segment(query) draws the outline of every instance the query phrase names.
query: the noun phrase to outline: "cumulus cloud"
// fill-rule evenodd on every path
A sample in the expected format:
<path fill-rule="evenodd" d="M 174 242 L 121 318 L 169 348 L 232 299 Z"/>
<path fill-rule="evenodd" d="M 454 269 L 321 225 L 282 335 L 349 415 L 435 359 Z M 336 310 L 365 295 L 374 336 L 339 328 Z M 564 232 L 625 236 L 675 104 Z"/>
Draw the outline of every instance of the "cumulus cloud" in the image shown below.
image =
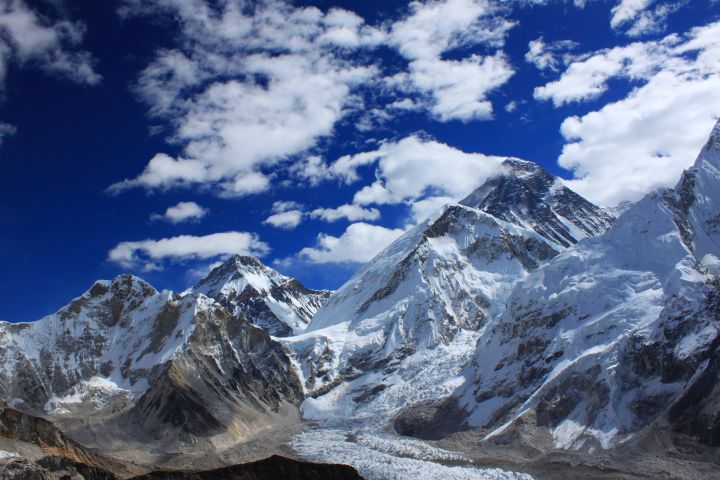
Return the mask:
<path fill-rule="evenodd" d="M 264 224 L 272 225 L 277 228 L 290 230 L 296 228 L 302 222 L 303 212 L 299 210 L 291 210 L 273 214 L 263 221 Z"/>
<path fill-rule="evenodd" d="M 692 164 L 720 111 L 720 32 L 720 21 L 695 29 L 682 36 L 672 35 L 657 41 L 641 42 L 591 53 L 571 64 L 558 80 L 538 89 L 535 96 L 551 99 L 557 105 L 596 97 L 607 89 L 607 82 L 613 78 L 623 78 L 634 82 L 636 86 L 626 97 L 585 115 L 568 117 L 562 124 L 561 133 L 567 142 L 559 159 L 560 165 L 573 171 L 574 178 L 568 182 L 570 187 L 596 202 L 611 206 L 623 201 L 636 200 L 652 188 L 674 184 L 682 170 Z"/>
<path fill-rule="evenodd" d="M 152 220 L 164 220 L 174 224 L 176 224 L 188 221 L 197 221 L 204 217 L 209 211 L 194 202 L 179 202 L 179 203 L 166 209 L 165 214 L 153 214 L 151 217 Z"/>
<path fill-rule="evenodd" d="M 622 29 L 629 36 L 635 37 L 643 35 L 661 32 L 665 30 L 668 16 L 687 2 L 686 0 L 676 0 L 665 2 L 658 2 L 655 0 L 621 0 L 611 9 L 611 27 L 614 29 Z"/>
<path fill-rule="evenodd" d="M 317 263 L 332 262 L 332 258 L 344 259 L 354 247 L 354 242 L 364 235 L 379 239 L 378 244 L 386 245 L 384 239 L 392 237 L 385 228 L 367 224 L 360 220 L 378 220 L 381 212 L 370 205 L 401 204 L 408 206 L 409 214 L 405 221 L 408 227 L 424 220 L 447 204 L 460 199 L 470 193 L 490 177 L 501 172 L 501 163 L 507 158 L 474 153 L 467 153 L 432 139 L 417 135 L 413 135 L 397 141 L 385 142 L 375 150 L 344 156 L 329 164 L 319 161 L 314 163 L 314 178 L 336 179 L 349 186 L 362 179 L 359 170 L 363 168 L 374 168 L 375 182 L 358 188 L 351 203 L 334 208 L 318 208 L 309 213 L 310 217 L 332 222 L 344 218 L 354 222 L 340 238 L 322 233 L 318 239 L 318 246 L 302 250 L 300 257 Z M 360 248 L 358 258 L 370 258 L 379 250 L 373 246 L 368 252 Z M 399 231 L 393 229 L 393 235 Z"/>
<path fill-rule="evenodd" d="M 610 13 L 610 24 L 612 29 L 631 37 L 638 37 L 644 35 L 661 33 L 666 29 L 668 17 L 673 13 L 690 2 L 690 0 L 614 0 Z M 514 4 L 521 6 L 531 6 L 544 5 L 554 2 L 565 2 L 569 0 L 512 0 Z M 579 8 L 584 8 L 590 0 L 574 0 L 573 4 Z"/>
<path fill-rule="evenodd" d="M 557 71 L 562 64 L 566 63 L 570 57 L 568 52 L 580 46 L 575 42 L 570 40 L 561 40 L 548 43 L 544 41 L 543 37 L 528 42 L 528 50 L 524 57 L 526 61 L 534 65 L 540 70 L 546 70 Z"/>
<path fill-rule="evenodd" d="M 396 142 L 385 142 L 377 150 L 344 156 L 327 167 L 330 175 L 341 179 L 348 184 L 359 180 L 358 168 L 375 165 L 376 181 L 363 187 L 355 194 L 353 203 L 360 205 L 379 204 L 393 204 L 416 201 L 428 196 L 443 196 L 458 199 L 468 194 L 480 185 L 489 177 L 499 172 L 500 165 L 504 158 L 476 153 L 467 153 L 443 143 L 416 135 L 412 135 Z"/>
<path fill-rule="evenodd" d="M 295 228 L 301 223 L 304 216 L 303 205 L 294 201 L 276 201 L 273 205 L 272 210 L 273 214 L 263 221 L 263 223 L 277 228 L 291 230 Z"/>
<path fill-rule="evenodd" d="M 168 238 L 121 242 L 108 252 L 108 261 L 115 263 L 125 268 L 135 268 L 140 267 L 154 269 L 159 268 L 158 262 L 165 260 L 178 261 L 200 259 L 209 259 L 233 254 L 261 256 L 267 254 L 270 250 L 268 245 L 260 240 L 256 234 L 244 232 L 231 231 L 200 236 L 182 235 Z"/>
<path fill-rule="evenodd" d="M 337 237 L 326 234 L 320 234 L 317 239 L 317 246 L 304 248 L 299 254 L 300 258 L 311 263 L 323 264 L 328 263 L 364 263 L 370 260 L 387 246 L 405 232 L 401 229 L 390 229 L 380 226 L 360 222 L 349 225 L 343 234 Z"/>
<path fill-rule="evenodd" d="M 94 68 L 94 60 L 88 52 L 81 50 L 79 46 L 84 36 L 85 28 L 82 23 L 70 21 L 64 18 L 52 19 L 40 15 L 22 0 L 1 0 L 0 5 L 0 91 L 4 89 L 4 84 L 8 66 L 13 63 L 23 66 L 34 66 L 46 72 L 64 77 L 78 83 L 93 85 L 99 83 L 101 78 Z"/>
<path fill-rule="evenodd" d="M 345 204 L 335 208 L 318 208 L 309 213 L 312 218 L 318 218 L 330 222 L 334 222 L 343 218 L 350 221 L 369 220 L 378 220 L 380 217 L 380 213 L 378 209 L 374 208 L 365 208 L 359 205 L 351 204 Z"/>
<path fill-rule="evenodd" d="M 362 220 L 376 220 L 380 218 L 380 213 L 378 209 L 374 208 L 366 208 L 360 205 L 350 204 L 345 204 L 335 208 L 317 208 L 308 212 L 304 211 L 303 205 L 293 201 L 279 201 L 274 203 L 273 208 L 273 214 L 266 219 L 263 223 L 279 228 L 288 230 L 296 228 L 305 218 L 317 219 L 329 222 L 335 222 L 342 219 L 348 220 L 352 222 Z"/>
<path fill-rule="evenodd" d="M 514 72 L 501 49 L 508 31 L 515 25 L 501 14 L 502 9 L 497 2 L 486 0 L 437 0 L 425 2 L 411 2 L 409 6 L 410 15 L 392 24 L 388 39 L 409 62 L 409 70 L 388 79 L 389 83 L 402 91 L 419 93 L 426 96 L 430 111 L 437 120 L 444 121 L 455 120 L 466 121 L 491 118 L 493 110 L 492 103 L 486 98 L 488 94 L 507 82 Z M 458 59 L 450 59 L 443 57 L 446 53 L 477 46 L 495 50 L 492 54 L 470 54 Z"/>
<path fill-rule="evenodd" d="M 279 1 L 260 2 L 251 7 L 239 0 L 230 0 L 213 6 L 201 1 L 164 0 L 156 2 L 125 1 L 125 15 L 144 14 L 172 14 L 181 27 L 177 48 L 159 51 L 154 61 L 141 73 L 136 90 L 149 106 L 151 115 L 172 125 L 173 132 L 169 140 L 181 146 L 183 152 L 179 156 L 156 155 L 136 178 L 120 182 L 111 188 L 115 192 L 134 187 L 151 189 L 195 185 L 213 185 L 225 196 L 241 196 L 267 190 L 272 182 L 267 170 L 313 147 L 319 139 L 331 134 L 334 126 L 346 113 L 353 100 L 353 89 L 371 77 L 376 69 L 371 65 L 363 64 L 349 51 L 377 44 L 384 37 L 380 31 L 368 26 L 354 13 L 339 9 L 324 12 L 314 7 L 294 7 Z"/>

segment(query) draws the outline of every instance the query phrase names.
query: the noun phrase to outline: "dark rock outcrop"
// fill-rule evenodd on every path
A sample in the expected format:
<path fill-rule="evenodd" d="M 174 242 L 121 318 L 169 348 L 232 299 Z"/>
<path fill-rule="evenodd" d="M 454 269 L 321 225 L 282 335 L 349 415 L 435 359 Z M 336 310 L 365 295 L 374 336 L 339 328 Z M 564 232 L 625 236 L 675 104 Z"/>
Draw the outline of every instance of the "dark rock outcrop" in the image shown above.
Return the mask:
<path fill-rule="evenodd" d="M 161 471 L 149 473 L 131 480 L 278 480 L 282 479 L 305 480 L 363 480 L 355 468 L 345 465 L 313 463 L 295 460 L 275 455 L 266 459 L 255 462 L 227 467 L 204 472 L 181 472 Z"/>

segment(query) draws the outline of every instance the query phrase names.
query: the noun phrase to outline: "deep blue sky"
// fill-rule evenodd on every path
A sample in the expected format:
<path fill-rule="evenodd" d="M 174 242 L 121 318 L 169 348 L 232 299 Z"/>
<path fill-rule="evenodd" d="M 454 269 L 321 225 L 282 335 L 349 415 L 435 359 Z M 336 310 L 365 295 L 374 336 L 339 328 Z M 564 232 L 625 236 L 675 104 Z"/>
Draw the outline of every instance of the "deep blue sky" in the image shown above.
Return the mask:
<path fill-rule="evenodd" d="M 134 89 L 141 71 L 151 63 L 160 49 L 178 47 L 179 28 L 170 15 L 151 13 L 121 19 L 117 12 L 120 2 L 83 0 L 68 2 L 64 11 L 48 7 L 49 3 L 28 1 L 25 5 L 47 24 L 64 19 L 86 26 L 82 41 L 62 48 L 90 53 L 101 82 L 90 86 L 44 67 L 42 58 L 9 57 L 0 112 L 0 122 L 15 126 L 16 134 L 5 137 L 0 147 L 0 320 L 29 321 L 55 311 L 100 278 L 110 278 L 129 269 L 159 288 L 181 290 L 198 280 L 190 270 L 201 268 L 218 259 L 161 259 L 162 270 L 144 272 L 140 264 L 130 267 L 108 261 L 108 252 L 120 242 L 232 231 L 253 232 L 272 249 L 262 260 L 291 259 L 275 267 L 315 288 L 338 288 L 358 266 L 359 262 L 315 263 L 296 256 L 302 248 L 315 246 L 319 233 L 340 237 L 351 222 L 343 219 L 333 223 L 307 218 L 294 230 L 279 229 L 263 223 L 277 200 L 301 202 L 308 210 L 351 203 L 355 192 L 374 179 L 375 166 L 360 168 L 361 180 L 349 186 L 332 179 L 311 187 L 301 181 L 289 185 L 276 182 L 264 192 L 236 198 L 220 198 L 214 185 L 156 190 L 134 188 L 112 196 L 105 191 L 112 184 L 138 175 L 157 152 L 181 155 L 182 145 L 167 142 L 172 129 L 167 119 L 148 117 L 149 108 Z M 533 98 L 533 89 L 559 78 L 568 67 L 561 62 L 555 70 L 542 71 L 525 59 L 529 42 L 542 36 L 547 43 L 568 39 L 578 43 L 572 50 L 576 62 L 598 50 L 660 39 L 673 32 L 684 36 L 694 27 L 710 25 L 720 14 L 720 2 L 664 2 L 679 5 L 657 29 L 631 38 L 624 29 L 610 27 L 611 10 L 619 1 L 594 0 L 581 9 L 566 1 L 548 1 L 545 6 L 517 6 L 500 14 L 516 22 L 500 48 L 515 73 L 508 81 L 486 94 L 494 109 L 493 118 L 467 121 L 438 119 L 425 109 L 391 118 L 384 127 L 358 132 L 353 121 L 339 120 L 331 133 L 320 138 L 311 150 L 330 163 L 342 155 L 377 149 L 379 140 L 397 141 L 415 133 L 462 151 L 502 156 L 516 156 L 535 161 L 554 174 L 571 179 L 573 174 L 556 163 L 567 141 L 559 130 L 564 120 L 574 115 L 583 116 L 613 102 L 623 102 L 633 88 L 644 87 L 663 66 L 639 79 L 619 74 L 609 79 L 608 90 L 597 97 L 556 107 L 551 101 Z M 295 2 L 321 8 L 339 7 L 356 12 L 368 25 L 387 25 L 409 14 L 404 1 L 331 1 Z M 150 220 L 150 216 L 182 201 L 194 201 L 210 211 L 202 220 L 176 224 Z M 407 204 L 377 205 L 383 217 L 368 222 L 393 229 L 408 225 Z M 390 47 L 379 46 L 361 55 L 376 55 L 383 68 L 405 70 L 409 62 Z M 443 58 L 488 53 L 486 45 L 466 45 Z M 272 167 L 278 179 L 293 177 L 286 170 L 305 153 Z M 701 138 L 712 126 L 709 120 L 692 126 Z M 717 76 L 717 59 L 711 61 L 707 76 Z M 0 23 L 0 38 L 13 45 L 8 35 Z M 518 104 L 513 112 L 503 109 L 511 100 Z M 666 133 L 642 131 L 649 138 Z M 683 151 L 683 166 L 693 160 Z M 718 106 L 718 96 L 706 100 Z"/>

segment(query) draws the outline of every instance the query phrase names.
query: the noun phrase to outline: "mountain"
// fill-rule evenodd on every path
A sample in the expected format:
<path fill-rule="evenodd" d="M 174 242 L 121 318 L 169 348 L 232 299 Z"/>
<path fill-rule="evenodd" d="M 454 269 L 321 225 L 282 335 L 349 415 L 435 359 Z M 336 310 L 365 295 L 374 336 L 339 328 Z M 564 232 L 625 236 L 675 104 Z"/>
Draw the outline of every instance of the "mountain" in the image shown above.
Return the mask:
<path fill-rule="evenodd" d="M 256 325 L 268 331 L 271 335 L 279 337 L 290 336 L 305 329 L 313 316 L 329 297 L 331 292 L 308 289 L 297 280 L 284 276 L 263 264 L 254 257 L 234 255 L 208 275 L 189 291 L 201 293 L 215 300 L 237 316 L 243 316 Z"/>
<path fill-rule="evenodd" d="M 103 456 L 70 439 L 50 421 L 23 413 L 0 403 L 0 477 L 9 480 L 65 480 L 74 479 L 97 480 L 117 480 L 135 475 L 144 469 L 136 465 L 127 466 Z M 313 463 L 274 455 L 263 460 L 224 467 L 219 469 L 203 471 L 173 469 L 168 471 L 158 469 L 132 478 L 139 480 L 164 479 L 211 479 L 268 480 L 280 478 L 342 480 L 362 480 L 361 476 L 352 467 L 345 465 Z"/>
<path fill-rule="evenodd" d="M 127 437 L 138 443 L 153 443 L 158 450 L 181 448 L 205 442 L 209 445 L 249 438 L 281 419 L 302 400 L 302 387 L 283 348 L 263 330 L 242 317 L 233 316 L 221 305 L 203 294 L 194 291 L 180 297 L 170 292 L 158 292 L 145 281 L 130 275 L 122 275 L 111 281 L 98 281 L 88 291 L 54 314 L 33 323 L 0 324 L 0 396 L 17 408 L 50 415 L 84 443 L 92 443 L 94 437 Z"/>
<path fill-rule="evenodd" d="M 480 336 L 475 357 L 466 375 L 468 380 L 457 396 L 459 404 L 467 413 L 466 426 L 480 428 L 488 439 L 514 435 L 528 425 L 547 429 L 556 448 L 608 448 L 631 439 L 648 428 L 688 435 L 710 446 L 720 446 L 720 281 L 720 121 L 692 168 L 684 172 L 676 187 L 654 191 L 625 211 L 605 234 L 581 242 L 547 262 L 519 282 L 508 299 L 506 311 Z"/>
<path fill-rule="evenodd" d="M 302 404 L 306 417 L 325 416 L 361 406 L 376 397 L 390 395 L 390 387 L 400 389 L 401 380 L 392 376 L 406 374 L 409 384 L 415 375 L 411 358 L 425 351 L 461 344 L 467 351 L 478 332 L 485 328 L 488 321 L 501 313 L 515 283 L 540 265 L 580 239 L 604 231 L 614 220 L 605 211 L 580 197 L 535 164 L 517 159 L 508 159 L 500 175 L 489 180 L 459 204 L 451 205 L 434 217 L 409 231 L 363 267 L 333 295 L 317 313 L 305 333 L 282 341 L 294 352 L 308 396 L 315 397 Z M 469 359 L 457 351 L 447 352 L 456 367 Z M 421 377 L 430 378 L 427 370 Z"/>
<path fill-rule="evenodd" d="M 79 478 L 97 480 L 118 480 L 116 473 L 125 475 L 129 473 L 124 466 L 86 448 L 70 439 L 52 423 L 44 419 L 28 415 L 13 409 L 0 402 L 0 441 L 3 448 L 11 448 L 12 452 L 0 449 L 0 478 L 11 480 L 36 479 L 45 480 Z"/>
<path fill-rule="evenodd" d="M 562 180 L 552 176 L 534 163 L 517 159 L 508 159 L 501 164 L 507 173 L 492 178 L 459 203 L 485 212 L 500 220 L 523 226 L 538 233 L 550 241 L 564 247 L 569 247 L 579 240 L 588 236 L 595 236 L 604 232 L 612 222 L 612 216 L 563 185 Z"/>
<path fill-rule="evenodd" d="M 354 468 L 346 465 L 313 463 L 286 458 L 277 455 L 273 455 L 267 459 L 208 471 L 196 472 L 166 471 L 156 471 L 134 478 L 133 480 L 267 480 L 285 479 L 302 480 L 362 480 L 362 478 Z"/>

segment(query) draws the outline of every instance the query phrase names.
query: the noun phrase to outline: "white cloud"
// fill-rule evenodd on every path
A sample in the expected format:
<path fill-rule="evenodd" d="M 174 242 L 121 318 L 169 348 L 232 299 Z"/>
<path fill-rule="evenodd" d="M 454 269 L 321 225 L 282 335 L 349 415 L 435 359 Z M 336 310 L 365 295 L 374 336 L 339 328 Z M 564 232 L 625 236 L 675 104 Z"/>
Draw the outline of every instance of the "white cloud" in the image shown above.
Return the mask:
<path fill-rule="evenodd" d="M 172 207 L 167 208 L 164 214 L 153 214 L 150 219 L 157 220 L 164 220 L 176 224 L 192 220 L 198 220 L 204 217 L 209 211 L 194 202 L 180 202 Z"/>
<path fill-rule="evenodd" d="M 294 201 L 276 201 L 273 205 L 272 210 L 273 214 L 263 221 L 263 223 L 277 228 L 291 230 L 297 227 L 302 221 L 305 215 L 303 211 L 303 205 Z"/>
<path fill-rule="evenodd" d="M 272 211 L 275 213 L 280 213 L 292 210 L 303 210 L 303 205 L 295 201 L 290 200 L 288 201 L 275 201 L 273 204 Z"/>
<path fill-rule="evenodd" d="M 631 37 L 660 33 L 666 29 L 668 17 L 673 13 L 690 2 L 690 0 L 614 0 L 614 4 L 611 9 L 610 25 L 614 30 L 619 31 Z M 518 6 L 531 6 L 544 5 L 554 2 L 567 2 L 567 0 L 512 0 Z M 574 0 L 574 5 L 579 8 L 584 8 L 589 0 Z"/>
<path fill-rule="evenodd" d="M 263 256 L 268 253 L 270 249 L 266 243 L 259 240 L 258 236 L 252 233 L 231 231 L 200 236 L 183 235 L 155 240 L 151 239 L 122 242 L 109 251 L 108 260 L 125 268 L 135 268 L 143 265 L 147 268 L 159 268 L 157 261 L 168 260 L 179 261 L 197 259 L 207 259 L 234 254 Z"/>
<path fill-rule="evenodd" d="M 628 96 L 582 116 L 570 116 L 562 123 L 561 132 L 567 142 L 559 159 L 560 165 L 573 171 L 574 179 L 568 182 L 569 186 L 593 201 L 610 206 L 626 200 L 636 200 L 655 187 L 673 185 L 682 170 L 692 164 L 720 112 L 720 22 L 690 30 L 683 36 L 671 35 L 659 41 L 641 42 L 593 53 L 570 65 L 558 81 L 549 83 L 545 91 L 556 104 L 593 97 L 606 90 L 608 79 L 625 78 L 637 84 Z"/>
<path fill-rule="evenodd" d="M 358 168 L 369 165 L 377 164 L 375 174 L 377 179 L 373 184 L 365 186 L 355 194 L 353 203 L 361 205 L 376 204 L 393 204 L 405 202 L 414 202 L 428 196 L 445 196 L 458 199 L 468 194 L 483 183 L 486 179 L 499 171 L 500 165 L 504 158 L 475 153 L 467 153 L 437 141 L 414 136 L 410 136 L 399 141 L 383 143 L 377 150 L 342 157 L 327 168 L 332 175 L 350 183 L 359 179 Z"/>
<path fill-rule="evenodd" d="M 581 117 L 570 117 L 563 122 L 561 130 L 568 143 L 564 146 L 559 161 L 560 165 L 573 171 L 575 179 L 567 182 L 569 187 L 597 203 L 612 206 L 624 201 L 634 201 L 656 187 L 674 185 L 683 169 L 690 166 L 704 143 L 720 111 L 720 78 L 716 75 L 703 79 L 688 80 L 668 71 L 655 76 L 648 84 L 639 88 L 626 98 Z"/>
<path fill-rule="evenodd" d="M 17 130 L 15 126 L 10 124 L 0 122 L 0 145 L 1 147 L 6 137 L 14 136 Z"/>
<path fill-rule="evenodd" d="M 566 63 L 569 57 L 566 52 L 578 47 L 578 43 L 568 40 L 555 41 L 548 44 L 544 40 L 542 36 L 529 42 L 528 47 L 528 51 L 525 55 L 525 60 L 534 65 L 541 70 L 546 70 L 557 71 L 561 64 Z"/>
<path fill-rule="evenodd" d="M 621 0 L 611 9 L 611 27 L 614 29 L 624 29 L 626 34 L 633 37 L 649 34 L 661 32 L 665 30 L 667 17 L 687 2 L 686 0 L 677 0 L 665 2 L 658 2 L 654 0 Z"/>
<path fill-rule="evenodd" d="M 334 222 L 343 218 L 350 221 L 369 220 L 378 220 L 380 217 L 380 211 L 374 208 L 365 208 L 359 205 L 351 204 L 345 204 L 335 208 L 318 208 L 309 213 L 312 218 L 318 218 L 330 222 Z"/>
<path fill-rule="evenodd" d="M 268 224 L 278 228 L 290 230 L 296 228 L 301 223 L 304 213 L 300 210 L 289 210 L 273 214 L 263 221 L 264 224 Z"/>
<path fill-rule="evenodd" d="M 398 74 L 388 79 L 389 84 L 407 93 L 416 92 L 428 97 L 427 102 L 434 117 L 441 121 L 457 120 L 466 121 L 491 118 L 493 110 L 491 102 L 487 98 L 488 94 L 507 82 L 514 72 L 500 48 L 508 31 L 514 24 L 503 17 L 498 3 L 490 0 L 436 0 L 424 2 L 410 2 L 410 15 L 394 23 L 390 29 L 389 40 L 409 62 L 409 71 Z M 469 54 L 459 59 L 442 58 L 448 52 L 474 46 L 480 46 L 496 50 L 490 55 Z"/>
<path fill-rule="evenodd" d="M 349 225 L 343 234 L 338 237 L 320 233 L 317 240 L 317 246 L 312 248 L 308 247 L 303 249 L 298 256 L 311 263 L 363 263 L 370 260 L 393 241 L 405 232 L 401 229 L 391 229 L 361 222 Z"/>
<path fill-rule="evenodd" d="M 427 219 L 437 212 L 442 208 L 455 201 L 456 199 L 444 196 L 436 196 L 413 202 L 411 206 L 411 220 L 412 224 L 418 224 Z"/>
<path fill-rule="evenodd" d="M 82 40 L 85 28 L 82 23 L 75 23 L 65 19 L 56 19 L 52 20 L 40 15 L 21 0 L 3 0 L 0 4 L 0 90 L 4 90 L 4 83 L 9 63 L 35 66 L 49 73 L 62 76 L 78 83 L 93 85 L 99 83 L 102 78 L 94 70 L 93 60 L 90 54 L 77 48 Z"/>
<path fill-rule="evenodd" d="M 331 176 L 326 167 L 321 157 L 313 155 L 315 156 L 309 156 L 291 166 L 290 173 L 301 179 L 309 182 L 311 186 L 316 186 L 321 182 L 332 177 Z"/>
<path fill-rule="evenodd" d="M 331 134 L 337 121 L 342 118 L 353 101 L 353 88 L 372 77 L 375 69 L 345 51 L 377 44 L 384 36 L 379 30 L 369 27 L 355 13 L 331 8 L 326 14 L 314 7 L 296 8 L 279 1 L 260 2 L 251 7 L 239 0 L 230 0 L 213 7 L 201 1 L 164 0 L 154 3 L 127 1 L 124 13 L 173 14 L 181 28 L 177 49 L 158 51 L 156 59 L 142 72 L 136 90 L 148 104 L 152 115 L 171 123 L 175 131 L 169 139 L 182 147 L 182 154 L 175 158 L 157 154 L 138 177 L 115 184 L 113 192 L 137 186 L 150 189 L 194 185 L 213 185 L 224 196 L 240 196 L 267 190 L 272 182 L 268 171 L 282 162 L 315 146 L 319 139 Z"/>
<path fill-rule="evenodd" d="M 241 196 L 269 190 L 281 167 L 314 185 L 323 180 L 322 161 L 312 153 L 319 142 L 332 135 L 337 124 L 351 112 L 360 116 L 352 123 L 358 131 L 376 128 L 392 117 L 391 112 L 426 109 L 439 121 L 489 119 L 494 109 L 487 95 L 505 83 L 514 72 L 502 50 L 505 37 L 514 23 L 504 18 L 509 8 L 496 0 L 435 0 L 410 3 L 402 18 L 374 28 L 353 12 L 334 7 L 325 12 L 315 7 L 296 7 L 277 0 L 248 4 L 242 0 L 207 2 L 200 0 L 125 0 L 121 11 L 124 16 L 151 15 L 175 19 L 179 29 L 176 47 L 158 51 L 154 60 L 142 71 L 135 89 L 148 105 L 150 115 L 171 125 L 168 142 L 179 148 L 179 155 L 156 154 L 137 177 L 113 184 L 108 191 L 118 193 L 129 188 L 161 189 L 196 186 L 214 191 L 221 196 Z M 383 58 L 361 54 L 363 49 L 373 49 L 380 45 L 395 47 L 408 62 L 407 69 L 382 79 Z M 394 96 L 386 106 L 372 103 L 389 94 Z"/>

